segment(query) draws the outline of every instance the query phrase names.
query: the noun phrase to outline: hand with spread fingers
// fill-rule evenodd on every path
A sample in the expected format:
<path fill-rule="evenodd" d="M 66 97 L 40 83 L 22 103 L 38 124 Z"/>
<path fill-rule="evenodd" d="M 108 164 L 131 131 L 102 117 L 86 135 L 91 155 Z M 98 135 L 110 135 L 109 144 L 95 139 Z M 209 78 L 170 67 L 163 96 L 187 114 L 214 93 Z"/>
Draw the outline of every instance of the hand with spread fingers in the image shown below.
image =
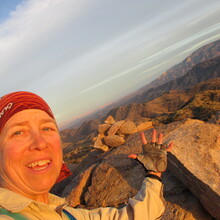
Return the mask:
<path fill-rule="evenodd" d="M 147 171 L 148 175 L 155 175 L 159 177 L 161 177 L 161 173 L 165 171 L 167 167 L 167 152 L 168 150 L 169 152 L 173 145 L 173 143 L 170 143 L 167 147 L 163 145 L 162 146 L 163 137 L 162 133 L 159 133 L 158 137 L 158 141 L 156 140 L 157 138 L 157 131 L 153 130 L 152 134 L 152 138 L 150 143 L 147 142 L 144 132 L 140 133 L 142 144 L 143 149 L 143 153 L 138 155 L 134 154 L 131 154 L 127 157 L 135 159 L 141 163 L 145 168 Z"/>

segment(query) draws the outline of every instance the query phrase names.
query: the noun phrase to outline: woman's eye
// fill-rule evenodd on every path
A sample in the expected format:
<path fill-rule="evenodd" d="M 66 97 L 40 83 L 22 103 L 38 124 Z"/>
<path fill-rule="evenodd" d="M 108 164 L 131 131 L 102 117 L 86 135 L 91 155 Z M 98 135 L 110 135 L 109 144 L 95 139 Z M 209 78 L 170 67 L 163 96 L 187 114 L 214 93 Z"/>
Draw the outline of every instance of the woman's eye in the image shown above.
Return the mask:
<path fill-rule="evenodd" d="M 49 127 L 45 127 L 44 126 L 43 131 L 49 131 L 53 129 Z"/>
<path fill-rule="evenodd" d="M 13 136 L 17 136 L 22 134 L 22 131 L 17 131 L 13 133 Z"/>

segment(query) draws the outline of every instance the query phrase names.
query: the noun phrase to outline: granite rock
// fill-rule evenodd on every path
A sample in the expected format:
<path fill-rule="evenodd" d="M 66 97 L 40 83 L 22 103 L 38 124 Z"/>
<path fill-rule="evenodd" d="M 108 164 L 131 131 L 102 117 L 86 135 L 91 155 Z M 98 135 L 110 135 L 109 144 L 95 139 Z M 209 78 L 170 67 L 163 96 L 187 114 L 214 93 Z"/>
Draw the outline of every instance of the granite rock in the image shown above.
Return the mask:
<path fill-rule="evenodd" d="M 112 136 L 108 136 L 104 137 L 104 141 L 107 146 L 112 147 L 116 147 L 122 145 L 125 141 L 125 139 L 124 138 L 117 135 L 110 135 Z"/>

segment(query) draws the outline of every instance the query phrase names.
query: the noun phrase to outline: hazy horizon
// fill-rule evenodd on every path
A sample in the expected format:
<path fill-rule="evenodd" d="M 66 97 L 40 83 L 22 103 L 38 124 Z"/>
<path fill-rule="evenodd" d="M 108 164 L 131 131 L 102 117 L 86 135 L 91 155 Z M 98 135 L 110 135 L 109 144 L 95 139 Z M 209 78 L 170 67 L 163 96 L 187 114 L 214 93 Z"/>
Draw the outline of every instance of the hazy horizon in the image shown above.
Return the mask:
<path fill-rule="evenodd" d="M 51 107 L 60 126 L 90 112 L 114 102 L 146 85 L 173 66 L 180 62 L 197 49 L 220 38 L 220 2 L 216 0 L 211 1 L 201 0 L 188 0 L 184 1 L 172 0 L 164 1 L 160 0 L 150 1 L 136 0 L 123 0 L 119 1 L 113 0 L 104 1 L 92 0 L 14 0 L 8 1 L 2 0 L 0 6 L 0 49 L 1 81 L 0 96 L 13 91 L 24 90 L 34 92 L 43 97 Z"/>

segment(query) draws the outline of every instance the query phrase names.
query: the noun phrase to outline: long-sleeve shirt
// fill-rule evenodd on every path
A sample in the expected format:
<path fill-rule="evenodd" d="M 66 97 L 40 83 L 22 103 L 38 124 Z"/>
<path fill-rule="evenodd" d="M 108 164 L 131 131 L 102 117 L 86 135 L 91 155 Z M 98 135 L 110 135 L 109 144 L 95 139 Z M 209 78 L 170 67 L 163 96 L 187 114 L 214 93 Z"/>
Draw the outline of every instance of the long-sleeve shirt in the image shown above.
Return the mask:
<path fill-rule="evenodd" d="M 84 209 L 78 208 L 73 208 L 69 206 L 64 198 L 61 198 L 52 194 L 49 194 L 49 204 L 45 204 L 25 197 L 21 195 L 6 189 L 0 187 L 0 207 L 9 211 L 13 213 L 18 213 L 24 215 L 27 219 L 34 220 L 67 220 L 69 219 L 62 209 L 66 210 L 70 213 L 78 220 L 153 220 L 157 219 L 163 214 L 164 208 L 162 193 L 162 183 L 158 180 L 149 178 L 145 178 L 143 182 L 142 187 L 135 197 L 128 200 L 128 204 L 124 207 L 119 209 L 111 207 L 98 208 L 91 210 Z M 14 219 L 10 217 L 0 214 L 0 219 L 4 220 Z"/>

